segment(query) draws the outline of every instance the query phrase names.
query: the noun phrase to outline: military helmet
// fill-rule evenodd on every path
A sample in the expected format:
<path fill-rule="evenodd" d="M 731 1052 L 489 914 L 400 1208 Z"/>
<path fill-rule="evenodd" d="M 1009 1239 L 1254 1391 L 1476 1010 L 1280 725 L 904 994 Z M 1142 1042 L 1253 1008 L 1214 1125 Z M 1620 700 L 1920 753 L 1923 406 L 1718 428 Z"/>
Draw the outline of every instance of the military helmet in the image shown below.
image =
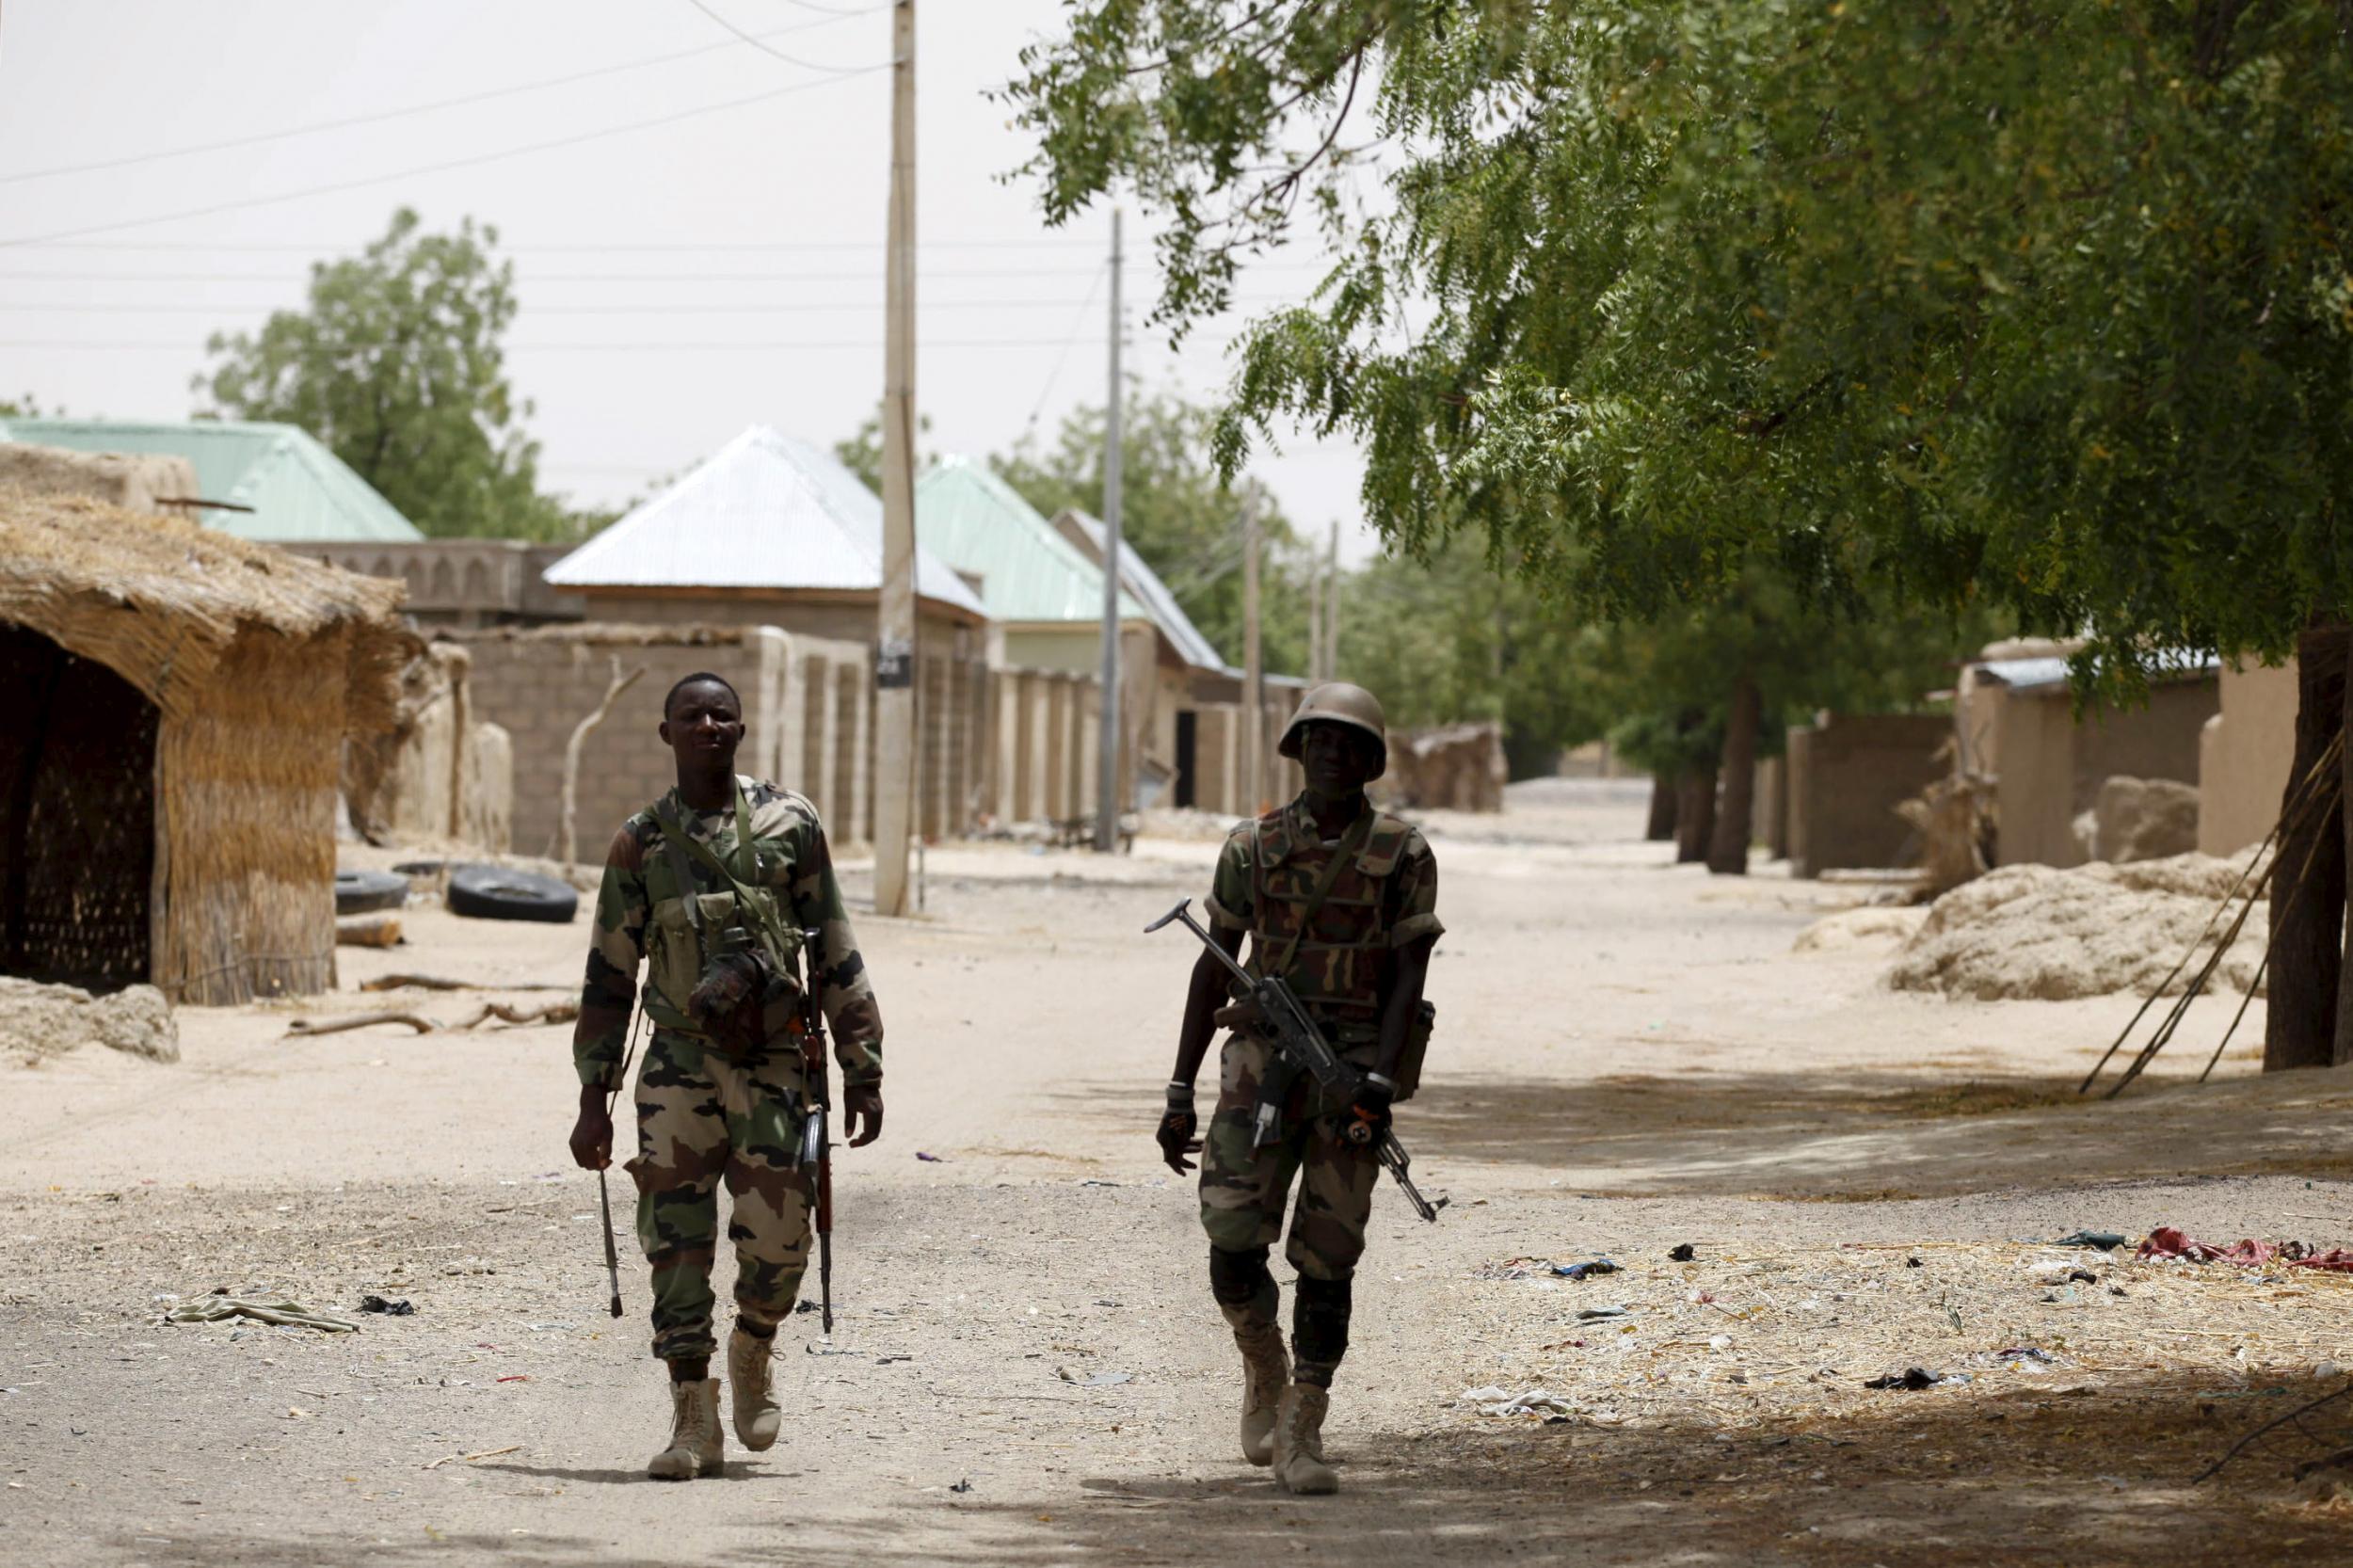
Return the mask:
<path fill-rule="evenodd" d="M 1346 682 L 1328 681 L 1308 690 L 1278 743 L 1278 755 L 1296 761 L 1300 759 L 1305 728 L 1312 722 L 1331 722 L 1351 728 L 1369 735 L 1376 743 L 1377 756 L 1370 778 L 1379 778 L 1385 771 L 1387 749 L 1385 717 L 1379 700 L 1366 689 Z"/>

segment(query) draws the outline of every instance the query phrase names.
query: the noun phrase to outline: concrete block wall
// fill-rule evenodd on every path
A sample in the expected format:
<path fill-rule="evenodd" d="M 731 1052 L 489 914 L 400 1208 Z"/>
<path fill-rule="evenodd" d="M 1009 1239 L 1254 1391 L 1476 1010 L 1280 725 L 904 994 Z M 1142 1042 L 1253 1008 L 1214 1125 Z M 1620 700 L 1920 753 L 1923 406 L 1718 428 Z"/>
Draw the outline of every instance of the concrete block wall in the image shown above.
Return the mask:
<path fill-rule="evenodd" d="M 1899 864 L 1913 830 L 1894 810 L 1898 804 L 1916 795 L 1946 770 L 1936 752 L 1951 734 L 1952 720 L 1941 714 L 1829 715 L 1813 726 L 1789 730 L 1786 767 L 1788 849 L 1793 875 L 1809 878 L 1827 869 L 1892 867 Z"/>
<path fill-rule="evenodd" d="M 731 681 L 745 701 L 746 736 L 738 769 L 803 791 L 816 802 L 837 843 L 859 843 L 871 835 L 871 819 L 856 804 L 866 780 L 860 766 L 825 787 L 812 787 L 808 764 L 827 758 L 827 732 L 858 734 L 868 683 L 866 649 L 856 645 L 790 636 L 773 628 L 734 629 L 685 638 L 653 629 L 590 625 L 527 632 L 446 632 L 472 653 L 472 717 L 503 728 L 509 739 L 514 792 L 511 841 L 520 854 L 549 853 L 558 834 L 564 754 L 572 729 L 602 698 L 615 666 L 646 670 L 584 744 L 578 783 L 577 853 L 583 860 L 599 861 L 619 823 L 664 793 L 675 780 L 674 762 L 656 733 L 663 697 L 677 679 L 707 669 Z"/>

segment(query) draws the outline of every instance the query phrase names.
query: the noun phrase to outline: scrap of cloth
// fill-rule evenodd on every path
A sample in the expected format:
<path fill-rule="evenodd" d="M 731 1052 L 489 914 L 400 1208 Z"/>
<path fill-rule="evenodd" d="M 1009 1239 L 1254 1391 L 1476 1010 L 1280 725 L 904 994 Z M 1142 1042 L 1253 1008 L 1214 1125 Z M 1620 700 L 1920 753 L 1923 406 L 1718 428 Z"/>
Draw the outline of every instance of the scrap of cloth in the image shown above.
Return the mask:
<path fill-rule="evenodd" d="M 359 1324 L 310 1309 L 288 1298 L 243 1297 L 216 1294 L 200 1297 L 173 1308 L 164 1315 L 164 1322 L 182 1324 L 216 1322 L 243 1317 L 269 1324 L 314 1328 L 328 1333 L 357 1332 Z"/>
<path fill-rule="evenodd" d="M 2353 1272 L 2353 1253 L 2338 1247 L 2320 1253 L 2303 1241 L 2266 1242 L 2246 1238 L 2227 1247 L 2196 1240 L 2175 1227 L 2160 1226 L 2151 1232 L 2137 1252 L 2139 1259 L 2184 1259 L 2198 1263 L 2219 1261 L 2245 1267 L 2261 1267 L 2277 1262 L 2285 1266 Z"/>

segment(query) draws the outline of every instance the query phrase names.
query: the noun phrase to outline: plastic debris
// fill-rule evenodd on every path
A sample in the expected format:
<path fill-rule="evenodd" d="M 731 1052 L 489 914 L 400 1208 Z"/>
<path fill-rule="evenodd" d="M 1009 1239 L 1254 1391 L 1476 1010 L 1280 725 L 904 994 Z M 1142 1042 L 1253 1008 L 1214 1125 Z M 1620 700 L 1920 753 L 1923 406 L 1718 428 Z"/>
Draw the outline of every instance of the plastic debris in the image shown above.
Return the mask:
<path fill-rule="evenodd" d="M 285 1297 L 249 1298 L 228 1295 L 225 1290 L 193 1300 L 166 1313 L 161 1321 L 177 1324 L 209 1323 L 242 1318 L 278 1325 L 312 1328 L 330 1333 L 357 1332 L 359 1324 L 310 1309 Z"/>
<path fill-rule="evenodd" d="M 2060 1238 L 2049 1244 L 2059 1246 L 2113 1250 L 2123 1245 L 2128 1238 L 2120 1233 L 2079 1230 Z"/>
<path fill-rule="evenodd" d="M 2275 1264 L 2353 1273 L 2353 1253 L 2338 1247 L 2324 1253 L 2300 1240 L 2268 1242 L 2247 1238 L 2226 1247 L 2191 1239 L 2176 1227 L 2159 1226 L 2153 1230 L 2137 1250 L 2137 1256 L 2144 1260 L 2184 1260 L 2201 1264 L 2217 1261 L 2252 1268 Z"/>
<path fill-rule="evenodd" d="M 1574 1264 L 1552 1264 L 1550 1271 L 1553 1275 L 1577 1280 L 1620 1272 L 1621 1266 L 1606 1256 Z"/>
<path fill-rule="evenodd" d="M 1914 1366 L 1900 1372 L 1892 1372 L 1865 1381 L 1865 1386 L 1876 1389 L 1893 1389 L 1920 1390 L 1934 1386 L 1945 1379 L 1938 1374 Z"/>
<path fill-rule="evenodd" d="M 363 1296 L 360 1307 L 361 1312 L 393 1316 L 407 1316 L 414 1314 L 414 1306 L 408 1299 L 389 1299 L 383 1296 L 370 1293 Z"/>
<path fill-rule="evenodd" d="M 1628 1309 L 1623 1305 L 1609 1304 L 1580 1309 L 1577 1314 L 1577 1319 L 1581 1321 L 1613 1319 L 1628 1316 Z"/>
<path fill-rule="evenodd" d="M 955 1494 L 968 1494 L 973 1489 L 971 1483 L 968 1477 L 952 1485 L 946 1490 Z"/>
<path fill-rule="evenodd" d="M 949 1162 L 941 1157 L 920 1150 L 915 1152 L 915 1157 L 920 1162 L 939 1163 Z"/>
<path fill-rule="evenodd" d="M 1482 1416 L 1498 1416 L 1526 1415 L 1542 1416 L 1548 1423 L 1566 1422 L 1574 1413 L 1574 1408 L 1566 1399 L 1539 1386 L 1527 1389 L 1517 1394 L 1498 1385 L 1487 1385 L 1464 1391 L 1458 1401 L 1460 1405 L 1475 1407 Z"/>
<path fill-rule="evenodd" d="M 1677 1245 L 1669 1252 L 1668 1256 L 1671 1261 L 1681 1262 L 1691 1262 L 1695 1260 L 1695 1243 L 1686 1242 Z"/>

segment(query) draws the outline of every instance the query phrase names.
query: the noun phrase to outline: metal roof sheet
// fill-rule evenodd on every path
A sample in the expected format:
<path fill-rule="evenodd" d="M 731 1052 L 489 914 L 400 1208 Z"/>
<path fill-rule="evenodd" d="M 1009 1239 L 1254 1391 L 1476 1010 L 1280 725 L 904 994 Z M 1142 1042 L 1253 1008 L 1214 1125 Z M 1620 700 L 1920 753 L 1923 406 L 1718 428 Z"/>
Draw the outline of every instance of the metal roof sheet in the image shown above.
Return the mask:
<path fill-rule="evenodd" d="M 205 526 L 237 536 L 280 543 L 352 543 L 415 541 L 424 536 L 358 473 L 301 427 L 278 423 L 216 421 L 158 422 L 12 418 L 0 421 L 0 440 L 81 451 L 184 456 L 196 468 L 201 499 L 252 507 L 251 513 L 205 510 L 195 513 Z"/>
<path fill-rule="evenodd" d="M 638 506 L 543 572 L 546 583 L 558 587 L 640 586 L 711 586 L 877 591 L 881 581 L 883 519 L 880 500 L 832 455 L 767 426 L 754 424 L 658 495 Z M 918 594 L 984 616 L 984 603 L 934 552 L 918 544 Z"/>
<path fill-rule="evenodd" d="M 997 474 L 965 457 L 950 457 L 921 476 L 916 487 L 918 530 L 925 545 L 958 569 L 981 577 L 983 600 L 991 617 L 1004 622 L 1100 621 L 1103 609 L 1103 573 Z M 1122 591 L 1118 609 L 1122 619 L 1154 619 L 1131 592 Z"/>
<path fill-rule="evenodd" d="M 1119 574 L 1122 587 L 1144 603 L 1151 616 L 1189 665 L 1223 672 L 1227 666 L 1213 644 L 1198 630 L 1151 566 L 1134 549 L 1122 546 Z M 1105 522 L 1075 507 L 1058 514 L 1057 523 L 1067 522 L 1088 541 L 1089 552 L 1099 572 L 1109 533 Z"/>

